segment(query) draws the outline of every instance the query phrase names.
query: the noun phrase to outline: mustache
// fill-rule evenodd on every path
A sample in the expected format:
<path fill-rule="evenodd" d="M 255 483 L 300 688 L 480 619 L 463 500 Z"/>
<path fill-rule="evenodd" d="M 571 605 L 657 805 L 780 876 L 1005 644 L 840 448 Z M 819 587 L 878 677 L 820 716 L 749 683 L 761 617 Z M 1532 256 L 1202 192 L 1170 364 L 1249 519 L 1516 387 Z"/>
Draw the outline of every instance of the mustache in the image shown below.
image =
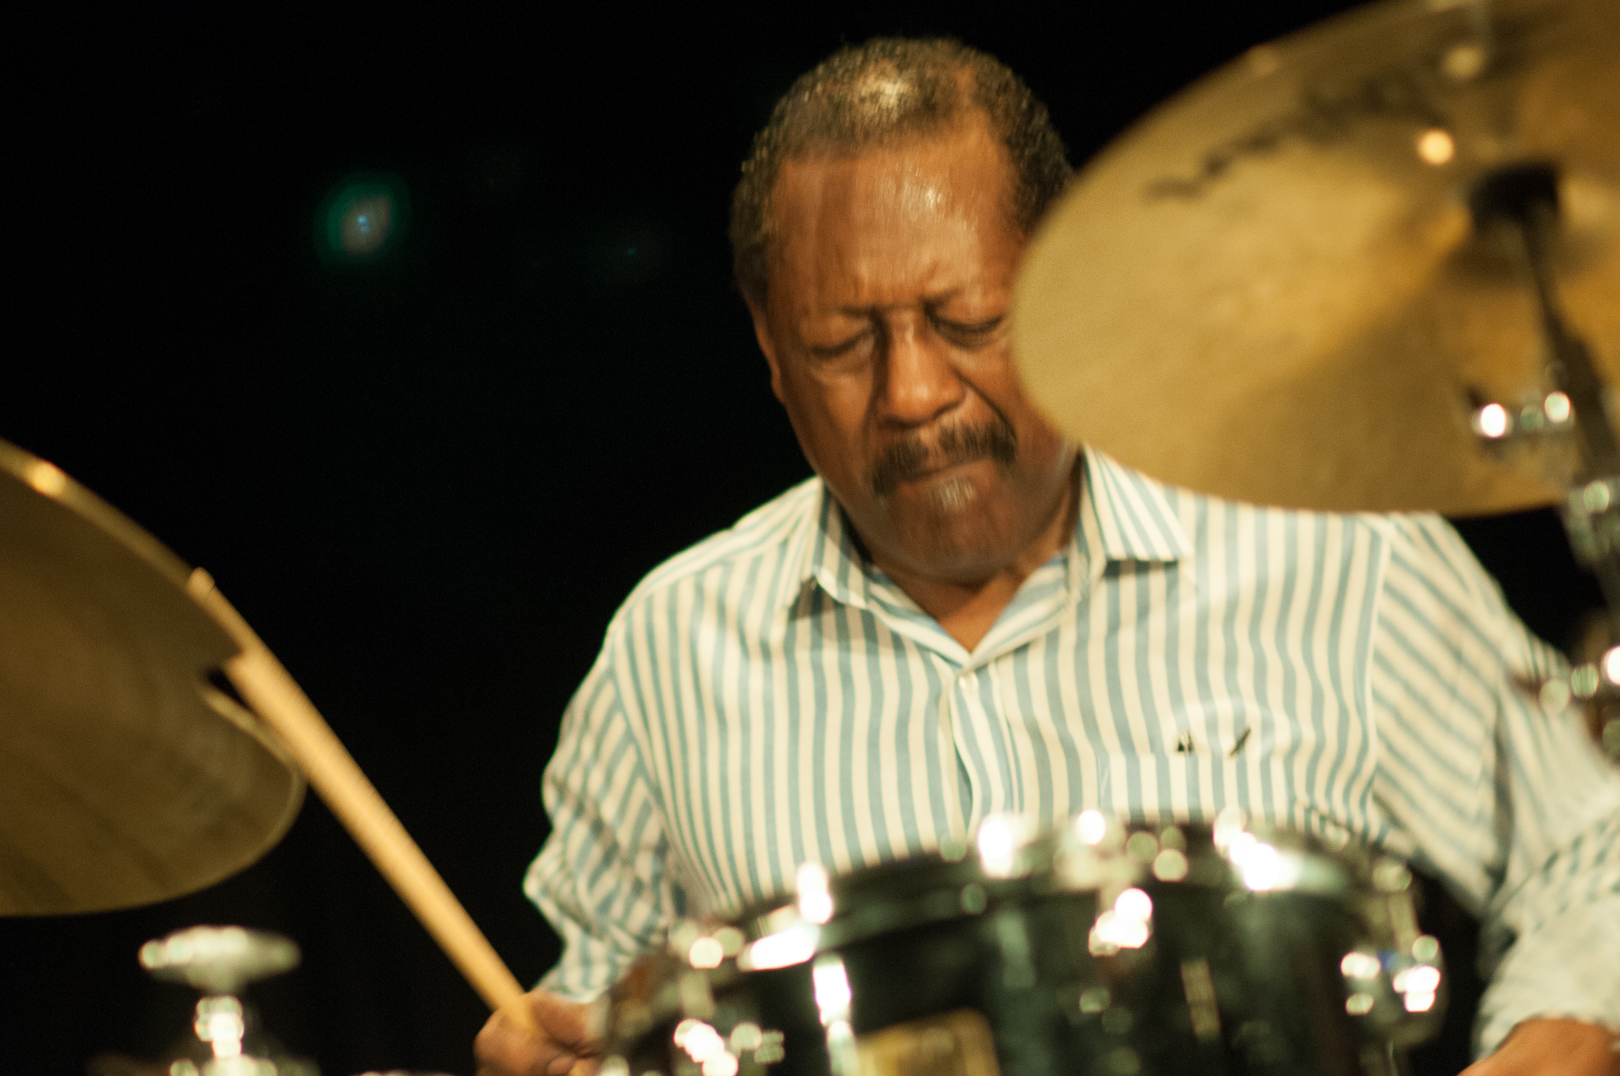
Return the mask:
<path fill-rule="evenodd" d="M 901 483 L 920 477 L 931 471 L 984 458 L 992 459 L 1004 466 L 1010 466 L 1016 461 L 1018 450 L 1016 431 L 1004 419 L 973 426 L 953 426 L 942 429 L 931 446 L 919 436 L 898 443 L 885 450 L 873 465 L 868 476 L 869 487 L 880 497 L 890 496 Z"/>

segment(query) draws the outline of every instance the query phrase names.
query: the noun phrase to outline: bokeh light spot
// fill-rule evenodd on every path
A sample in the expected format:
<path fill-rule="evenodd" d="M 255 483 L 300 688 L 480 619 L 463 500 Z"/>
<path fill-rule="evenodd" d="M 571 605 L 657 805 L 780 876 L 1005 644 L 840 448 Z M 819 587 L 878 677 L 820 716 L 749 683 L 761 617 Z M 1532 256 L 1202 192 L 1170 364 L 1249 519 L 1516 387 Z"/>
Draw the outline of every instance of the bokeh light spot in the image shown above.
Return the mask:
<path fill-rule="evenodd" d="M 393 175 L 348 176 L 337 184 L 323 202 L 317 221 L 317 245 L 323 261 L 342 264 L 356 264 L 375 261 L 397 245 L 406 219 L 408 202 L 403 182 Z"/>

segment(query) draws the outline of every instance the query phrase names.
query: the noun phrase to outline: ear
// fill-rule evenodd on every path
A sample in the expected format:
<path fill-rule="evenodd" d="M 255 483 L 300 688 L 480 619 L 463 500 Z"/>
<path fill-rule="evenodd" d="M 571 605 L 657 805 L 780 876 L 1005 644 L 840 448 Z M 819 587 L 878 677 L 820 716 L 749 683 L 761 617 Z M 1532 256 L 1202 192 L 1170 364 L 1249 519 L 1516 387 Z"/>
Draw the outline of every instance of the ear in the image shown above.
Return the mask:
<path fill-rule="evenodd" d="M 767 312 L 763 306 L 749 300 L 747 304 L 752 319 L 757 342 L 767 362 L 770 372 L 772 392 L 780 402 L 785 402 L 783 394 L 780 366 L 774 341 L 770 333 Z"/>

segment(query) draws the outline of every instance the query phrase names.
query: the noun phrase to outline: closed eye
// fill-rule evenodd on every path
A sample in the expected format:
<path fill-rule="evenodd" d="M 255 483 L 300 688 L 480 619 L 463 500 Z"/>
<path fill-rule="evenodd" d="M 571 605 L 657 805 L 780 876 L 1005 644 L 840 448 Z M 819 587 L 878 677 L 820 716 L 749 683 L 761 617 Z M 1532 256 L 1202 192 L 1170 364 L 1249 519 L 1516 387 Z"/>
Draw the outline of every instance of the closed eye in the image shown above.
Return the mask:
<path fill-rule="evenodd" d="M 872 335 L 871 330 L 864 330 L 841 341 L 830 344 L 808 344 L 807 349 L 812 357 L 819 359 L 834 359 L 848 354 Z"/>
<path fill-rule="evenodd" d="M 956 345 L 970 348 L 988 343 L 1005 322 L 1005 316 L 999 316 L 977 322 L 964 322 L 950 320 L 934 315 L 931 320 L 935 330 L 948 340 Z"/>

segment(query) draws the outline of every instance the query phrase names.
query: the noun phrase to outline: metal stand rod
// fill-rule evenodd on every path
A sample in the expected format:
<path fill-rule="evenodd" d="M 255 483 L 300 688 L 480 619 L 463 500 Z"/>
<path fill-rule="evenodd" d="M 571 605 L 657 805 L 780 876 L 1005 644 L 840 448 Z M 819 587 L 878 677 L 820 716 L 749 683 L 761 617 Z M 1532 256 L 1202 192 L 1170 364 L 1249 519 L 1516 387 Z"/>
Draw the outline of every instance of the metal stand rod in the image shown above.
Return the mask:
<path fill-rule="evenodd" d="M 1547 256 L 1547 237 L 1556 226 L 1556 208 L 1537 206 L 1531 216 L 1520 223 L 1522 236 L 1550 356 L 1549 368 L 1558 387 L 1568 395 L 1574 408 L 1576 436 L 1583 464 L 1577 481 L 1620 475 L 1620 448 L 1604 401 L 1605 387 L 1592 362 L 1590 349 L 1563 318 Z"/>
<path fill-rule="evenodd" d="M 1563 318 L 1548 254 L 1550 240 L 1558 226 L 1559 210 L 1556 169 L 1539 163 L 1501 170 L 1485 178 L 1471 194 L 1470 205 L 1479 232 L 1507 225 L 1515 231 L 1523 245 L 1525 259 L 1534 287 L 1543 334 L 1548 347 L 1548 375 L 1570 400 L 1580 464 L 1571 493 L 1560 513 L 1577 559 L 1597 577 L 1608 607 L 1612 640 L 1620 641 L 1620 447 L 1606 401 L 1607 388 L 1593 363 L 1590 348 Z"/>

